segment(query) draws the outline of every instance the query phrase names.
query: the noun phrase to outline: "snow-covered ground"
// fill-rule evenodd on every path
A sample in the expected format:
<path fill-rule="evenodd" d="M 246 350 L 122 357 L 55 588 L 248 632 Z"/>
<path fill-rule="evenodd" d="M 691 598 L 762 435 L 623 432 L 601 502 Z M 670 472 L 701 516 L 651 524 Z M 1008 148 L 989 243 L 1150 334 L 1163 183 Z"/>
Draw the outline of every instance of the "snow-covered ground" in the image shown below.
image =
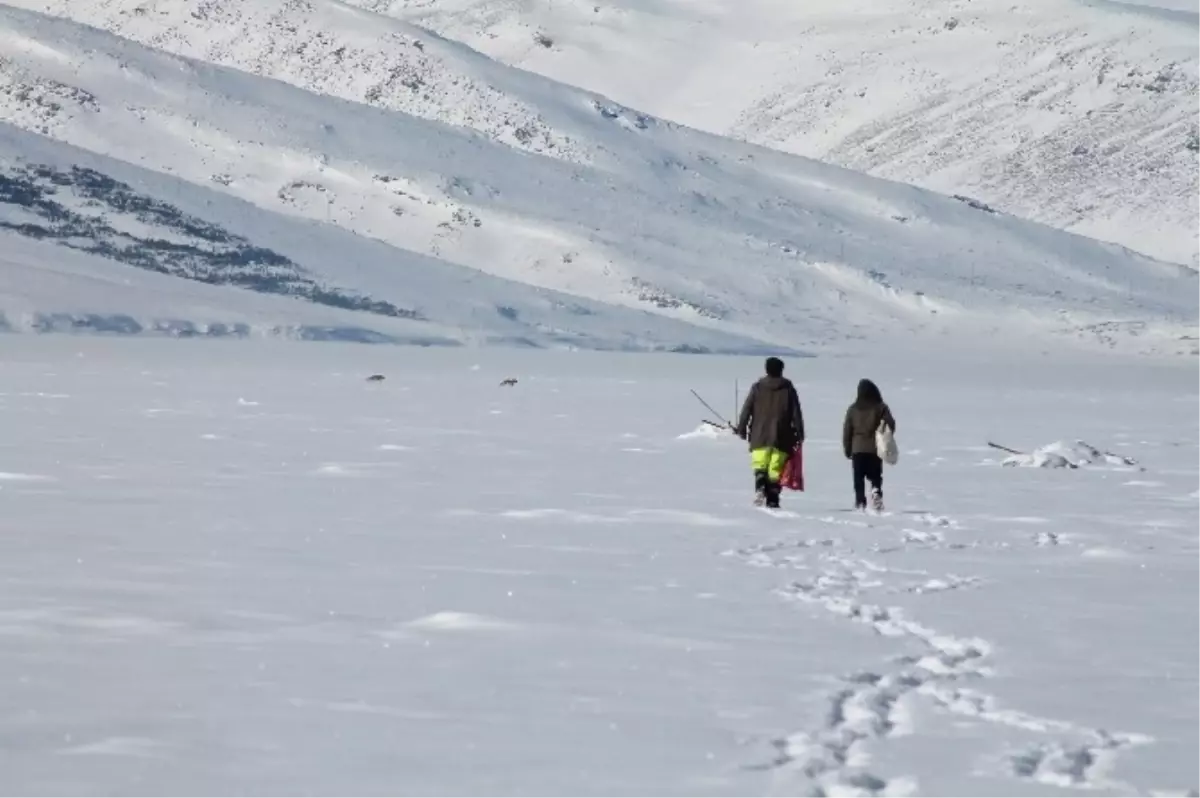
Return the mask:
<path fill-rule="evenodd" d="M 747 455 L 740 440 L 695 432 L 703 414 L 689 387 L 724 409 L 759 371 L 760 359 L 362 347 L 339 345 L 37 336 L 4 346 L 0 386 L 0 785 L 11 794 L 817 794 L 1180 794 L 1198 788 L 1197 371 L 1195 363 L 1029 355 L 1008 360 L 893 348 L 873 359 L 789 359 L 809 423 L 805 494 L 788 494 L 778 517 L 751 508 Z M 859 376 L 875 377 L 899 419 L 900 464 L 886 472 L 887 515 L 850 514 L 850 473 L 838 449 L 841 415 Z M 1023 450 L 1074 438 L 1136 459 L 1143 470 L 1096 463 L 1076 470 L 1005 468 L 987 440 Z"/>
<path fill-rule="evenodd" d="M 1197 266 L 1197 91 L 1200 68 L 1197 3 L 1192 0 L 805 0 L 422 0 L 351 0 L 352 4 L 424 25 L 510 64 L 609 95 L 618 101 L 678 122 L 949 193 L 967 193 L 1015 214 L 1176 261 Z M 85 4 L 87 17 L 126 30 L 138 22 L 105 10 L 112 1 Z M 68 5 L 64 0 L 22 0 L 39 7 Z"/>
<path fill-rule="evenodd" d="M 1040 349 L 1064 344 L 1168 355 L 1195 352 L 1197 272 L 992 211 L 984 206 L 680 127 L 562 84 L 500 64 L 406 23 L 335 3 L 207 3 L 193 16 L 188 3 L 119 1 L 55 6 L 79 15 L 113 14 L 125 39 L 69 21 L 0 4 L 0 198 L 0 311 L 16 331 L 54 329 L 250 331 L 308 337 L 621 349 L 848 351 L 902 338 Z M 224 66 L 168 55 L 163 48 L 206 58 Z M 381 86 L 366 79 L 385 72 L 395 79 Z"/>
<path fill-rule="evenodd" d="M 1196 793 L 1198 780 L 1197 492 L 1196 13 L 1169 0 L 977 0 L 969 4 L 604 2 L 241 0 L 11 0 L 0 4 L 0 719 L 0 789 L 16 793 L 979 794 Z M 745 390 L 765 350 L 786 352 L 808 416 L 807 490 L 774 516 L 752 508 L 745 444 L 703 425 L 689 387 L 734 413 L 733 379 Z M 887 514 L 854 515 L 839 439 L 841 415 L 859 376 L 876 378 L 899 419 L 900 464 L 887 471 Z M 1077 230 L 1179 262 L 1158 260 L 1054 228 Z M 741 357 L 634 355 L 642 350 L 738 353 Z M 873 176 L 757 145 L 819 155 Z"/>

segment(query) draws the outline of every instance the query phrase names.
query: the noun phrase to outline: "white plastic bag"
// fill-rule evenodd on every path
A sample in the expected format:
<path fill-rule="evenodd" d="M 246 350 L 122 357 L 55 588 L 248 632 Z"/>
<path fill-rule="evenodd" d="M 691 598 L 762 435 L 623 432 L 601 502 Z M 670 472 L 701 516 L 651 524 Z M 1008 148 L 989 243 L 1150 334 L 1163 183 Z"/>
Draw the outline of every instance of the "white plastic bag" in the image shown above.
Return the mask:
<path fill-rule="evenodd" d="M 892 432 L 885 421 L 881 420 L 879 426 L 876 431 L 876 446 L 878 455 L 887 465 L 897 465 L 899 454 L 897 446 Z"/>

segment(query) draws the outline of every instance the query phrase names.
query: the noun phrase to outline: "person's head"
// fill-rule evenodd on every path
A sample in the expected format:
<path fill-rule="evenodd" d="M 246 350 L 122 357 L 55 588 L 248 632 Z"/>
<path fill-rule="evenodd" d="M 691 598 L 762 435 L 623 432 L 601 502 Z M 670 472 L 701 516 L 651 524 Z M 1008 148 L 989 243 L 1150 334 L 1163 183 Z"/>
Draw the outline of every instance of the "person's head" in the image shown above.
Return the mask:
<path fill-rule="evenodd" d="M 776 357 L 768 357 L 765 362 L 765 371 L 767 376 L 772 377 L 781 377 L 784 369 L 784 364 L 782 360 Z"/>
<path fill-rule="evenodd" d="M 858 382 L 856 403 L 863 406 L 880 404 L 883 402 L 880 390 L 875 383 L 868 379 L 863 378 Z"/>

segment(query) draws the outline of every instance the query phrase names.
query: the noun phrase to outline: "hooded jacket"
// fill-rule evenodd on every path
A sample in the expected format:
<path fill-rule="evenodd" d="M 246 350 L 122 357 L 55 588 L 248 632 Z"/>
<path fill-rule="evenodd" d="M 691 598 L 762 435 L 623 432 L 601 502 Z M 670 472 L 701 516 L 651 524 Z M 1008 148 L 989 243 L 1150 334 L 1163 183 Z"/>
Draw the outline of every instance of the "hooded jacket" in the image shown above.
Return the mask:
<path fill-rule="evenodd" d="M 789 453 L 796 444 L 804 441 L 804 427 L 802 411 L 798 395 L 791 381 L 783 377 L 766 376 L 757 381 L 751 388 L 742 407 L 735 431 L 739 436 L 748 440 L 751 449 L 772 448 Z"/>
<path fill-rule="evenodd" d="M 872 381 L 864 379 L 859 382 L 857 399 L 847 410 L 843 427 L 843 449 L 847 459 L 856 454 L 877 454 L 875 434 L 881 422 L 885 422 L 894 434 L 896 427 L 896 422 L 888 406 L 883 400 L 879 389 Z"/>

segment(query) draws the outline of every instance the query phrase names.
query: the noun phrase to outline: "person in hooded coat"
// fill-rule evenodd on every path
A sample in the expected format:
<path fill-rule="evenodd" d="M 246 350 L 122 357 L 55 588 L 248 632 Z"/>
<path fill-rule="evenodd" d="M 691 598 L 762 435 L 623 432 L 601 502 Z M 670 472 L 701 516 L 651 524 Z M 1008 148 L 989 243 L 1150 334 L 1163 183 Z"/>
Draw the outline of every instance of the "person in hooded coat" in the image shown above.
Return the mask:
<path fill-rule="evenodd" d="M 804 422 L 799 398 L 793 383 L 782 376 L 784 367 L 783 360 L 771 356 L 765 363 L 766 375 L 752 386 L 743 404 L 735 430 L 736 434 L 749 442 L 756 492 L 756 503 L 778 509 L 780 498 L 780 479 L 793 448 L 804 440 Z"/>
<path fill-rule="evenodd" d="M 896 422 L 877 385 L 869 379 L 861 379 L 858 385 L 856 401 L 847 409 L 843 429 L 843 446 L 846 459 L 851 459 L 856 509 L 865 509 L 867 505 L 866 483 L 870 482 L 872 506 L 877 511 L 883 510 L 883 462 L 877 450 L 876 433 L 881 423 L 886 423 L 894 434 L 896 427 Z"/>

